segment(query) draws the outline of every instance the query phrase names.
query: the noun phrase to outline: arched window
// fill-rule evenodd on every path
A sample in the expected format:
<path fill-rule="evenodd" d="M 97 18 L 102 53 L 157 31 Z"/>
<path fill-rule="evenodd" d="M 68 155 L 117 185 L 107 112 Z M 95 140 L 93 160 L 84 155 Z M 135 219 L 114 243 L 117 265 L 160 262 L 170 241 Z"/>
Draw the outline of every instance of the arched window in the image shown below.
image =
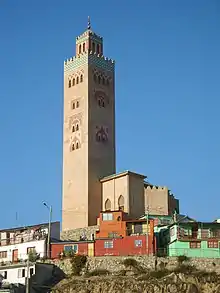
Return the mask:
<path fill-rule="evenodd" d="M 111 209 L 111 202 L 108 198 L 105 202 L 105 209 L 106 211 L 110 211 Z"/>
<path fill-rule="evenodd" d="M 76 106 L 78 109 L 79 105 L 79 101 L 76 102 Z"/>
<path fill-rule="evenodd" d="M 77 76 L 76 80 L 76 84 L 80 83 L 79 82 L 79 77 Z"/>
<path fill-rule="evenodd" d="M 83 52 L 85 52 L 85 43 L 83 43 Z"/>
<path fill-rule="evenodd" d="M 69 80 L 69 89 L 71 86 L 71 80 Z"/>
<path fill-rule="evenodd" d="M 101 82 L 101 78 L 102 77 L 98 76 L 98 81 L 99 85 Z"/>
<path fill-rule="evenodd" d="M 83 75 L 81 73 L 80 78 L 80 82 L 83 82 Z"/>
<path fill-rule="evenodd" d="M 105 103 L 103 99 L 102 103 L 102 107 L 105 107 Z"/>
<path fill-rule="evenodd" d="M 73 86 L 75 86 L 75 78 L 73 78 L 72 83 Z"/>
<path fill-rule="evenodd" d="M 76 131 L 80 130 L 79 129 L 79 125 L 77 123 L 76 125 Z"/>
<path fill-rule="evenodd" d="M 105 85 L 105 78 L 103 76 L 102 80 L 102 84 Z"/>
<path fill-rule="evenodd" d="M 75 126 L 73 124 L 72 131 L 73 132 L 75 132 Z"/>
<path fill-rule="evenodd" d="M 72 109 L 75 109 L 75 103 L 73 101 L 72 105 Z"/>
<path fill-rule="evenodd" d="M 81 54 L 81 43 L 79 46 L 79 54 Z"/>
<path fill-rule="evenodd" d="M 94 78 L 95 83 L 97 81 L 97 77 L 95 73 L 94 76 L 93 75 Z"/>
<path fill-rule="evenodd" d="M 101 141 L 101 134 L 98 134 L 97 136 L 97 140 L 100 141 Z"/>
<path fill-rule="evenodd" d="M 102 105 L 101 100 L 101 99 L 98 99 L 98 104 L 101 108 L 101 103 Z"/>
<path fill-rule="evenodd" d="M 76 149 L 80 148 L 79 147 L 79 143 L 77 141 L 76 145 Z"/>
<path fill-rule="evenodd" d="M 118 199 L 118 202 L 119 210 L 124 210 L 124 199 L 123 195 L 120 195 Z"/>
<path fill-rule="evenodd" d="M 92 46 L 92 50 L 94 54 L 95 51 L 95 43 L 93 41 Z"/>
<path fill-rule="evenodd" d="M 96 45 L 96 51 L 98 55 L 100 52 L 99 48 L 99 44 Z"/>
<path fill-rule="evenodd" d="M 75 147 L 73 142 L 72 147 L 72 151 L 75 150 Z"/>

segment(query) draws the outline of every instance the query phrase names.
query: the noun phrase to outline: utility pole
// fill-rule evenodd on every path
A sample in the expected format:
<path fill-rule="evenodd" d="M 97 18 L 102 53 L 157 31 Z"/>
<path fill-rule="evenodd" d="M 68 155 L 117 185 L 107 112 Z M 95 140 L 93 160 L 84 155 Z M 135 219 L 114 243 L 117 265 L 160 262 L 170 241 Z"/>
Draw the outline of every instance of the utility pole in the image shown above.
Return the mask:
<path fill-rule="evenodd" d="M 146 237 L 146 241 L 147 255 L 149 255 L 149 246 L 148 242 L 149 238 L 149 232 L 148 228 L 149 224 L 149 206 L 147 206 L 147 230 Z"/>
<path fill-rule="evenodd" d="M 51 229 L 52 213 L 52 206 L 48 206 L 46 202 L 43 202 L 44 206 L 46 206 L 49 211 L 49 221 L 48 230 L 47 245 L 47 257 L 49 260 L 50 256 L 50 243 L 51 233 Z"/>
<path fill-rule="evenodd" d="M 27 260 L 27 264 L 26 279 L 26 293 L 29 293 L 29 273 L 30 265 L 29 254 Z"/>

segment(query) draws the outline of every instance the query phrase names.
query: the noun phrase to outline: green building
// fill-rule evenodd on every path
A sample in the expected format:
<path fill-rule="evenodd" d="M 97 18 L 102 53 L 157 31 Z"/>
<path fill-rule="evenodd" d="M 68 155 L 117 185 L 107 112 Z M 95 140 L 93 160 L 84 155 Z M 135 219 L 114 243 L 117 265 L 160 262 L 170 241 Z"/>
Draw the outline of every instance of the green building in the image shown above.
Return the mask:
<path fill-rule="evenodd" d="M 167 246 L 167 254 L 170 256 L 174 256 L 185 255 L 189 257 L 219 258 L 220 258 L 220 247 L 219 249 L 220 241 L 220 223 L 216 222 L 205 223 L 199 222 L 177 222 L 179 223 L 174 223 L 169 226 L 165 233 L 166 234 Z"/>

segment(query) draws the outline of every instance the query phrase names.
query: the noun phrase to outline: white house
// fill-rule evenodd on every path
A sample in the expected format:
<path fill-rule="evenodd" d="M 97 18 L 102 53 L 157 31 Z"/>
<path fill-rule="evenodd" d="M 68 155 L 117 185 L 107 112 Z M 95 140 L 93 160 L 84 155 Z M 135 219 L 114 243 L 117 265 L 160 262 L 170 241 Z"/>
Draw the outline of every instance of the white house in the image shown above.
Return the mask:
<path fill-rule="evenodd" d="M 41 224 L 32 226 L 15 228 L 9 229 L 0 230 L 0 264 L 3 263 L 12 262 L 12 263 L 27 259 L 28 255 L 31 251 L 35 251 L 42 258 L 46 256 L 47 248 L 47 239 L 49 224 L 47 223 L 45 224 Z M 60 222 L 52 222 L 51 225 L 51 239 L 60 239 Z"/>

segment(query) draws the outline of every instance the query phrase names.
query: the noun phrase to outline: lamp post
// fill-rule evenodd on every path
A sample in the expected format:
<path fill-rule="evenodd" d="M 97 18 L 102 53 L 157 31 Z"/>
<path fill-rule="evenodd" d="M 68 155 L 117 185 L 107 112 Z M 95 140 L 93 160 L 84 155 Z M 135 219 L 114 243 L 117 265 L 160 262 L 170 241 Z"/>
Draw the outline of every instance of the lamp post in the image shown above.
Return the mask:
<path fill-rule="evenodd" d="M 51 232 L 51 228 L 52 212 L 52 206 L 48 206 L 46 202 L 43 202 L 43 204 L 49 211 L 49 224 L 48 231 L 47 246 L 47 258 L 50 258 L 50 242 Z"/>

